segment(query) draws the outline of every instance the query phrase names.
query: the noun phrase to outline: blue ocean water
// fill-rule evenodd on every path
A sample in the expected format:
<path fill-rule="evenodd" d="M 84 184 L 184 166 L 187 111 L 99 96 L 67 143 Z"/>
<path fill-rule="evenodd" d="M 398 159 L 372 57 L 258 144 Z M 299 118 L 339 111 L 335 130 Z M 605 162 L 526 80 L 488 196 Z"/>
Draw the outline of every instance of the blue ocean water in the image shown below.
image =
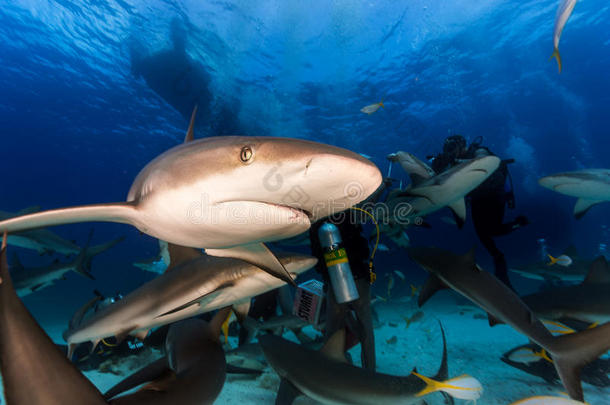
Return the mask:
<path fill-rule="evenodd" d="M 388 169 L 387 154 L 402 149 L 423 158 L 440 151 L 444 137 L 458 132 L 471 140 L 482 135 L 484 144 L 501 157 L 517 160 L 510 168 L 518 207 L 507 216 L 526 215 L 532 224 L 498 241 L 511 266 L 539 259 L 537 239 L 544 238 L 551 252 L 558 254 L 573 243 L 584 256 L 594 256 L 603 244 L 610 244 L 610 206 L 601 204 L 577 222 L 572 215 L 574 199 L 544 190 L 536 181 L 545 174 L 585 168 L 603 168 L 609 166 L 610 40 L 610 5 L 604 0 L 580 0 L 563 33 L 560 46 L 564 70 L 558 75 L 556 62 L 549 60 L 557 0 L 489 1 L 456 0 L 368 1 L 142 1 L 132 0 L 84 1 L 4 0 L 0 7 L 0 111 L 2 180 L 0 184 L 0 209 L 13 212 L 35 205 L 47 208 L 123 200 L 138 171 L 155 156 L 181 142 L 188 124 L 188 113 L 153 88 L 178 87 L 186 99 L 198 98 L 200 109 L 195 135 L 199 137 L 231 133 L 295 137 L 328 143 L 369 155 L 385 175 Z M 153 276 L 134 268 L 131 263 L 157 254 L 156 241 L 131 227 L 115 224 L 79 224 L 53 228 L 58 234 L 83 246 L 92 227 L 96 244 L 123 234 L 127 240 L 94 261 L 95 283 L 71 274 L 65 282 L 25 298 L 27 304 L 37 307 L 36 317 L 62 318 L 96 288 L 108 293 L 131 290 Z M 462 231 L 439 220 L 448 212 L 431 217 L 431 229 L 414 229 L 408 233 L 413 243 L 464 251 L 479 243 L 469 221 Z M 403 251 L 379 252 L 376 266 L 381 275 L 399 269 L 423 280 L 425 274 L 408 263 Z M 176 71 L 178 83 L 151 83 L 145 77 L 167 69 Z M 49 257 L 19 249 L 20 260 L 29 265 L 49 263 Z M 359 111 L 363 106 L 383 100 L 384 108 L 369 116 Z M 485 250 L 477 247 L 483 267 L 493 265 Z M 180 63 L 185 54 L 195 68 L 184 72 Z M 398 177 L 400 168 L 394 165 L 392 174 Z"/>

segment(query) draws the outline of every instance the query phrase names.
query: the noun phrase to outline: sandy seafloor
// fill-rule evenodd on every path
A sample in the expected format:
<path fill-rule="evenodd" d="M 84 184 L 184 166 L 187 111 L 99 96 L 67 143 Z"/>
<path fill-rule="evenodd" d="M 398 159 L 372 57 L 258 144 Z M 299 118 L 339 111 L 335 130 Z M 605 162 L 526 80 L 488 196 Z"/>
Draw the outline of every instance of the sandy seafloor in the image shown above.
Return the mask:
<path fill-rule="evenodd" d="M 508 326 L 500 325 L 490 328 L 483 311 L 466 303 L 449 292 L 440 292 L 423 307 L 424 317 L 407 327 L 403 316 L 409 316 L 417 310 L 415 301 L 409 297 L 399 297 L 374 305 L 381 322 L 375 331 L 377 360 L 377 370 L 384 373 L 407 376 L 415 366 L 421 374 L 431 376 L 435 374 L 440 364 L 442 343 L 437 319 L 441 321 L 447 336 L 449 370 L 450 378 L 465 374 L 474 375 L 482 384 L 485 391 L 476 404 L 483 405 L 509 404 L 523 398 L 536 395 L 561 395 L 562 386 L 550 386 L 545 381 L 504 364 L 500 359 L 502 354 L 519 345 L 527 343 L 527 339 Z M 264 373 L 257 377 L 238 375 L 228 375 L 223 389 L 216 404 L 273 404 L 280 379 L 268 365 Z M 86 376 L 103 392 L 132 372 L 152 360 L 151 353 L 132 357 L 118 368 L 124 376 L 96 371 L 86 372 Z M 610 405 L 610 387 L 600 388 L 583 383 L 586 401 L 591 405 Z M 67 323 L 67 321 L 42 325 L 55 342 L 63 342 L 61 335 Z M 444 400 L 440 394 L 431 394 L 424 398 L 428 404 L 443 404 Z M 301 396 L 294 404 L 316 404 L 313 400 Z M 351 350 L 351 357 L 359 364 L 359 346 Z M 306 331 L 312 338 L 317 332 L 309 326 Z M 286 332 L 284 337 L 297 341 L 291 332 Z M 229 337 L 229 344 L 236 347 L 236 338 Z M 396 343 L 386 343 L 396 335 Z M 456 400 L 456 404 L 464 404 L 470 401 Z"/>

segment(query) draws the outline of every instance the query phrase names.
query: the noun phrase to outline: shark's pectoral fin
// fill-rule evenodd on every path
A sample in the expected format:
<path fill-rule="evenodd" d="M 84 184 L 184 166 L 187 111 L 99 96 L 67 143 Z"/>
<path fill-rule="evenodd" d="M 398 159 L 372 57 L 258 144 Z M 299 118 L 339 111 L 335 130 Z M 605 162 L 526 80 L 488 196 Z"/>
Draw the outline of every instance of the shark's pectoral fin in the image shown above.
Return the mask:
<path fill-rule="evenodd" d="M 292 405 L 295 399 L 304 394 L 293 384 L 288 380 L 282 377 L 276 398 L 275 405 Z"/>
<path fill-rule="evenodd" d="M 576 219 L 579 219 L 583 217 L 592 206 L 602 202 L 601 200 L 594 200 L 579 198 L 576 203 L 574 209 L 574 215 Z"/>
<path fill-rule="evenodd" d="M 336 361 L 340 362 L 347 363 L 347 360 L 345 355 L 346 347 L 346 331 L 344 327 L 338 330 L 331 336 L 320 350 L 324 355 Z"/>
<path fill-rule="evenodd" d="M 428 301 L 437 291 L 448 288 L 436 275 L 430 274 L 425 284 L 421 289 L 418 299 L 418 306 L 420 307 Z"/>
<path fill-rule="evenodd" d="M 489 326 L 491 327 L 495 326 L 499 324 L 503 324 L 503 322 L 494 316 L 492 314 L 488 313 L 488 318 Z"/>
<path fill-rule="evenodd" d="M 460 199 L 453 203 L 448 206 L 452 211 L 458 228 L 462 228 L 465 222 L 466 218 L 466 206 L 464 198 L 460 198 Z"/>
<path fill-rule="evenodd" d="M 218 249 L 205 249 L 206 253 L 212 256 L 237 258 L 259 267 L 270 274 L 291 285 L 297 286 L 290 274 L 274 254 L 262 243 L 254 243 L 256 244 L 243 245 L 230 248 Z"/>
<path fill-rule="evenodd" d="M 162 377 L 170 370 L 167 362 L 167 358 L 164 357 L 146 366 L 118 383 L 104 394 L 104 398 L 108 400 L 115 397 L 120 394 L 147 382 L 153 381 Z"/>
<path fill-rule="evenodd" d="M 157 316 L 156 319 L 169 315 L 173 314 L 195 305 L 198 306 L 202 305 L 205 301 L 210 300 L 216 297 L 221 294 L 224 290 L 226 288 L 233 286 L 233 282 L 228 282 L 219 287 L 213 291 L 212 291 L 194 299 L 182 305 L 176 307 L 164 313 Z"/>
<path fill-rule="evenodd" d="M 135 225 L 138 221 L 138 211 L 134 202 L 127 202 L 125 203 L 116 203 L 98 204 L 49 210 L 12 218 L 0 222 L 0 232 L 13 232 L 45 227 L 50 226 L 93 221 L 125 223 Z"/>
<path fill-rule="evenodd" d="M 251 305 L 251 299 L 246 299 L 248 300 L 238 303 L 234 304 L 233 307 L 232 307 L 237 319 L 240 323 L 242 323 L 247 319 L 248 315 Z"/>
<path fill-rule="evenodd" d="M 167 245 L 167 249 L 169 257 L 169 263 L 166 272 L 170 271 L 175 267 L 179 265 L 196 259 L 204 256 L 201 250 L 196 248 L 186 247 L 168 243 Z"/>

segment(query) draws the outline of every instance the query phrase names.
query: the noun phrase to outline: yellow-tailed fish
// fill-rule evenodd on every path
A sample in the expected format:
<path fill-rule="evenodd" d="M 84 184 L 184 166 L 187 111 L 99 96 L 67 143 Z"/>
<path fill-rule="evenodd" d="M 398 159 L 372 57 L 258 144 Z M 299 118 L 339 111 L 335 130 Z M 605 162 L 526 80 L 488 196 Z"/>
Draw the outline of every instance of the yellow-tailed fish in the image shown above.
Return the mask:
<path fill-rule="evenodd" d="M 558 48 L 559 43 L 562 32 L 567 22 L 570 17 L 575 5 L 578 0 L 562 0 L 557 11 L 554 28 L 553 35 L 554 50 L 552 55 L 550 59 L 556 58 L 558 63 L 559 73 L 561 73 L 562 69 L 562 63 L 560 54 Z"/>
<path fill-rule="evenodd" d="M 561 266 L 566 267 L 570 266 L 572 263 L 572 259 L 568 256 L 564 254 L 556 258 L 549 254 L 548 255 L 550 262 L 546 264 L 550 266 L 556 264 L 557 264 Z"/>
<path fill-rule="evenodd" d="M 380 109 L 378 108 L 384 108 L 383 100 L 378 103 L 368 105 L 362 108 L 361 109 L 360 111 L 366 114 L 370 115 L 374 113 Z"/>
<path fill-rule="evenodd" d="M 410 285 L 411 291 L 411 297 L 415 296 L 419 290 L 421 288 L 418 286 L 416 286 L 412 284 Z"/>
<path fill-rule="evenodd" d="M 554 334 L 570 334 L 575 332 L 575 330 L 561 323 L 555 321 L 547 320 L 543 320 L 542 322 L 549 331 L 550 332 Z"/>
<path fill-rule="evenodd" d="M 228 338 L 229 326 L 231 322 L 233 314 L 233 311 L 230 311 L 227 317 L 223 323 L 222 324 L 221 329 L 223 333 L 225 339 L 225 343 L 228 343 Z"/>
<path fill-rule="evenodd" d="M 562 397 L 546 396 L 535 396 L 520 400 L 511 404 L 512 405 L 588 405 L 587 403 L 574 400 L 567 398 Z"/>
<path fill-rule="evenodd" d="M 404 321 L 405 319 L 406 324 L 406 328 L 408 328 L 409 327 L 411 323 L 418 321 L 423 318 L 424 314 L 423 311 L 420 310 L 416 312 L 411 316 L 410 317 L 404 316 L 403 317 Z"/>
<path fill-rule="evenodd" d="M 422 379 L 427 385 L 423 390 L 416 394 L 417 398 L 433 392 L 442 391 L 454 398 L 474 401 L 480 398 L 483 392 L 483 388 L 480 382 L 475 378 L 468 375 L 464 375 L 444 381 L 436 381 L 413 371 L 412 374 Z"/>
<path fill-rule="evenodd" d="M 376 295 L 376 299 L 377 299 L 383 302 L 387 302 L 387 299 L 378 295 Z"/>

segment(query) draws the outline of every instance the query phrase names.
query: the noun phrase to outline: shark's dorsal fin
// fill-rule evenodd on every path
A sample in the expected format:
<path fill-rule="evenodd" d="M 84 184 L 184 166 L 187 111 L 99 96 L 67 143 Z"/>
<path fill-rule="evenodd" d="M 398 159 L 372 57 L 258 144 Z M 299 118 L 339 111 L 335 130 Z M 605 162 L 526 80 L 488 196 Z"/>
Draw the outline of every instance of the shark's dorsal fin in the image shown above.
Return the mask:
<path fill-rule="evenodd" d="M 579 198 L 576 203 L 574 209 L 574 215 L 576 219 L 579 219 L 583 217 L 592 206 L 601 202 L 603 201 L 597 200 L 591 200 L 587 199 Z"/>
<path fill-rule="evenodd" d="M 346 333 L 345 328 L 341 328 L 334 333 L 328 340 L 320 350 L 320 352 L 330 358 L 340 362 L 347 362 L 345 355 L 345 345 Z"/>
<path fill-rule="evenodd" d="M 196 115 L 198 108 L 198 107 L 197 103 L 194 107 L 190 120 L 189 126 L 184 140 L 184 144 L 190 142 L 194 140 L 194 124 Z"/>
<path fill-rule="evenodd" d="M 610 283 L 610 269 L 606 260 L 604 256 L 599 256 L 591 265 L 588 273 L 583 283 Z"/>
<path fill-rule="evenodd" d="M 169 259 L 170 259 L 166 272 L 177 266 L 194 260 L 203 256 L 203 253 L 199 249 L 171 244 L 168 244 Z"/>

